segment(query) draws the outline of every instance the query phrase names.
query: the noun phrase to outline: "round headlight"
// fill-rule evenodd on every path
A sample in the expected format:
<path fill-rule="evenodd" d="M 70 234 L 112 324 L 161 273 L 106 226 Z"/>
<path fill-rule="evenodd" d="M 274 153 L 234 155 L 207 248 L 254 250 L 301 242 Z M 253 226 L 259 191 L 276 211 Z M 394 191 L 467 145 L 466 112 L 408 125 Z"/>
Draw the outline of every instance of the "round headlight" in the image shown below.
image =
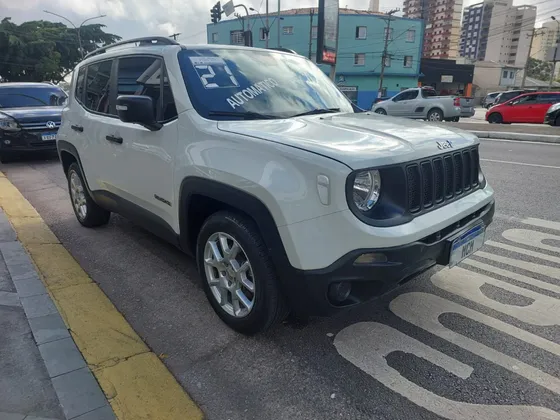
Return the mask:
<path fill-rule="evenodd" d="M 376 204 L 379 198 L 381 185 L 381 178 L 378 170 L 374 170 L 370 171 L 366 171 L 358 173 L 355 178 L 353 188 L 353 200 L 358 209 L 362 211 L 368 211 Z"/>

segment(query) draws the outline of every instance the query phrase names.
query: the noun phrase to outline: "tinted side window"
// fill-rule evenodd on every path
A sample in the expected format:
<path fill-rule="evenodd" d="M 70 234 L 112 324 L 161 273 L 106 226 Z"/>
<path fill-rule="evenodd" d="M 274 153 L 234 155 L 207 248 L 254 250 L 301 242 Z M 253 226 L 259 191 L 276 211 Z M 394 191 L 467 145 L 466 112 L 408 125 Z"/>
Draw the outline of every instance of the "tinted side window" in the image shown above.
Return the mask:
<path fill-rule="evenodd" d="M 167 74 L 162 65 L 162 60 L 158 58 L 137 56 L 138 57 L 128 57 L 119 59 L 119 63 L 117 77 L 117 95 L 141 95 L 148 96 L 152 98 L 155 113 L 158 121 L 163 122 L 171 119 L 177 116 L 177 113 Z M 164 72 L 163 83 L 161 79 L 162 67 Z"/>
<path fill-rule="evenodd" d="M 560 93 L 556 94 L 552 93 L 547 93 L 549 94 L 542 94 L 538 95 L 538 102 L 542 103 L 546 103 L 553 104 L 560 102 Z"/>
<path fill-rule="evenodd" d="M 76 99 L 80 102 L 83 102 L 84 84 L 86 69 L 85 65 L 79 69 L 78 74 L 76 79 L 75 94 Z"/>
<path fill-rule="evenodd" d="M 418 96 L 418 91 L 417 91 L 413 90 L 415 91 L 410 91 L 409 90 L 407 99 L 409 100 L 416 99 Z"/>
<path fill-rule="evenodd" d="M 396 102 L 400 101 L 405 100 L 406 96 L 406 93 L 401 93 L 396 96 L 395 96 L 393 100 Z"/>
<path fill-rule="evenodd" d="M 88 109 L 92 111 L 107 114 L 116 114 L 112 110 L 110 113 L 110 79 L 113 60 L 94 63 L 88 66 L 84 105 Z"/>

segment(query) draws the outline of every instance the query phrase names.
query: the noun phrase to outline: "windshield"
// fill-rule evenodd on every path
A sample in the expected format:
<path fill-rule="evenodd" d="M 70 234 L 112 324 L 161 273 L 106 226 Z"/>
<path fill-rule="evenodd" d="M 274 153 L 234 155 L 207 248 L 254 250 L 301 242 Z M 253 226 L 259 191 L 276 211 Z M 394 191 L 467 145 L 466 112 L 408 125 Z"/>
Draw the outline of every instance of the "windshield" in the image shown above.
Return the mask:
<path fill-rule="evenodd" d="M 324 112 L 354 112 L 351 103 L 321 70 L 310 61 L 302 57 L 265 50 L 227 49 L 198 49 L 196 50 L 184 50 L 178 53 L 179 62 L 191 101 L 199 114 L 206 118 L 219 120 L 226 119 L 289 118 L 297 115 Z"/>
<path fill-rule="evenodd" d="M 0 87 L 0 108 L 13 108 L 34 107 L 57 106 L 61 106 L 65 103 L 67 96 L 61 89 L 55 86 L 35 86 L 33 87 Z"/>

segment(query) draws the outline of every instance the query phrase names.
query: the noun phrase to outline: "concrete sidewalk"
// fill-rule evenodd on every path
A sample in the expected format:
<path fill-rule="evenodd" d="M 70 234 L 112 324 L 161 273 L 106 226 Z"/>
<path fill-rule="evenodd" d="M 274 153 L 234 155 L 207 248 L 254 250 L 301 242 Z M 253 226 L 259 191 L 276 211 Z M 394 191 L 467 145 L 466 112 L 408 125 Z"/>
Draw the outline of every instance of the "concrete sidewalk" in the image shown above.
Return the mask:
<path fill-rule="evenodd" d="M 44 419 L 109 420 L 115 417 L 104 395 L 81 355 L 25 250 L 16 238 L 16 234 L 2 210 L 0 210 L 0 420 L 34 420 Z"/>

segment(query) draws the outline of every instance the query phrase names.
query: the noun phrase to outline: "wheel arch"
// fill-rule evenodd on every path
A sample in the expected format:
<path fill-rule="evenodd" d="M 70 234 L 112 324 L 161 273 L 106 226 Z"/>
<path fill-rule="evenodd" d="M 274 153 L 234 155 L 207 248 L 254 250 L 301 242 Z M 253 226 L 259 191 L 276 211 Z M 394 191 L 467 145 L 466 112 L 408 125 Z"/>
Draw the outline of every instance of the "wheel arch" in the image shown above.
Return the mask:
<path fill-rule="evenodd" d="M 445 114 L 442 107 L 438 105 L 431 106 L 428 110 L 426 114 L 426 118 L 428 118 L 428 117 L 432 111 L 436 110 L 440 112 L 442 116 L 442 121 L 445 117 Z"/>
<path fill-rule="evenodd" d="M 65 175 L 67 175 L 69 167 L 72 163 L 76 162 L 80 168 L 82 174 L 88 191 L 91 196 L 91 190 L 88 183 L 87 177 L 84 170 L 79 154 L 75 146 L 69 142 L 62 140 L 57 140 L 57 149 L 59 156 L 60 160 L 62 164 Z"/>
<path fill-rule="evenodd" d="M 488 115 L 488 122 L 490 122 L 491 117 L 496 115 L 499 116 L 501 119 L 502 124 L 504 121 L 503 113 L 502 115 L 499 111 L 498 111 L 494 111 Z"/>
<path fill-rule="evenodd" d="M 242 213 L 254 221 L 270 254 L 276 269 L 282 271 L 291 267 L 276 224 L 270 211 L 263 202 L 251 194 L 234 187 L 209 179 L 191 176 L 184 179 L 181 183 L 179 194 L 179 214 L 180 242 L 182 250 L 192 255 L 196 255 L 196 240 L 201 227 L 208 216 L 220 210 L 227 210 Z"/>

